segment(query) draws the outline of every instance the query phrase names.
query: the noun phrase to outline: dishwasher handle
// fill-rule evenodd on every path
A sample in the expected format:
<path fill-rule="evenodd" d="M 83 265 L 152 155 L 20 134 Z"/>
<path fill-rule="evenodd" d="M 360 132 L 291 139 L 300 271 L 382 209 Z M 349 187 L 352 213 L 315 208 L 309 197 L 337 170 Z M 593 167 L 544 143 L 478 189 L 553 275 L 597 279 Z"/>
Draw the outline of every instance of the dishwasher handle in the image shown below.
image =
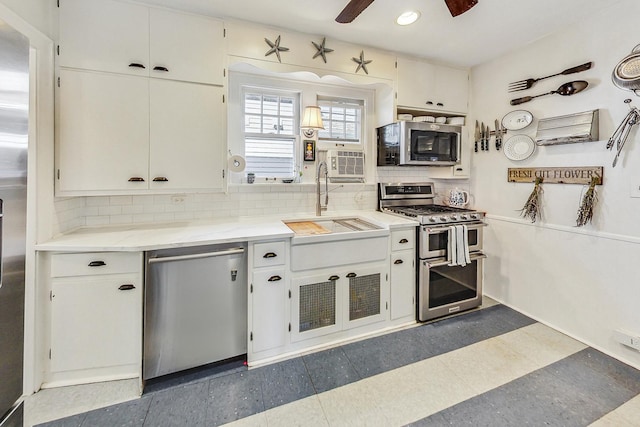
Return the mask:
<path fill-rule="evenodd" d="M 147 259 L 149 264 L 161 263 L 177 261 L 200 259 L 227 255 L 240 254 L 244 252 L 246 248 L 240 247 L 230 249 L 203 253 L 197 254 L 193 254 L 174 256 L 151 258 Z"/>

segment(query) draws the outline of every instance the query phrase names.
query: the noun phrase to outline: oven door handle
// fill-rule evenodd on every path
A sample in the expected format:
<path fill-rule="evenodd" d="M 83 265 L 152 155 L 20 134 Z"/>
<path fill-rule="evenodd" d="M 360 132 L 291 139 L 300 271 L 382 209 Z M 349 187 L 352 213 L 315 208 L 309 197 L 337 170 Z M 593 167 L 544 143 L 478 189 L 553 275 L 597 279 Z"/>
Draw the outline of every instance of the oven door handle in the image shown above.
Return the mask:
<path fill-rule="evenodd" d="M 444 224 L 436 226 L 423 226 L 424 231 L 432 234 L 441 232 L 447 230 L 452 226 L 459 225 L 467 225 L 468 230 L 472 230 L 488 226 L 488 224 L 484 222 L 472 222 L 470 223 L 458 223 Z"/>
<path fill-rule="evenodd" d="M 424 260 L 425 264 L 427 264 L 429 268 L 433 268 L 437 267 L 448 266 L 450 262 L 449 260 L 439 258 L 432 261 L 428 260 Z M 470 261 L 472 262 L 481 259 L 487 258 L 486 254 L 481 253 L 477 253 L 475 254 L 471 254 L 470 257 Z"/>

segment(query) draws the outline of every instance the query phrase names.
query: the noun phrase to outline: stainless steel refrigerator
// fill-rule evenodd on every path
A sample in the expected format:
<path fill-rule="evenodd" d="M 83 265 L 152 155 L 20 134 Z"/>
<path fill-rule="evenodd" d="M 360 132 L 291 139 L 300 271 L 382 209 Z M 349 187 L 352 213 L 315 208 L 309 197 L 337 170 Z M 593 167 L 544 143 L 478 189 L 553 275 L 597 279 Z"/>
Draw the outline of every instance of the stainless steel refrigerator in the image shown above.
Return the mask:
<path fill-rule="evenodd" d="M 24 315 L 27 181 L 27 164 L 29 93 L 29 43 L 28 39 L 0 20 L 0 268 L 1 272 L 0 285 L 0 426 L 5 427 L 22 426 L 23 422 L 21 399 L 23 392 Z"/>

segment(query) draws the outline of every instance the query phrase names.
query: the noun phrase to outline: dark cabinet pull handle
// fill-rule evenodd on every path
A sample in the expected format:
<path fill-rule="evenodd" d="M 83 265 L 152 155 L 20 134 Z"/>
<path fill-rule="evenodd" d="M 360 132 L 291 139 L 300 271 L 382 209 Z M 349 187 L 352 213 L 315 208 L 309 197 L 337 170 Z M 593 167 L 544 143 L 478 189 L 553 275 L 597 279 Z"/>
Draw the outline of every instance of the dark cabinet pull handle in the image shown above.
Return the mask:
<path fill-rule="evenodd" d="M 403 264 L 403 260 L 401 259 L 397 259 L 399 260 L 395 260 L 394 263 L 396 265 Z"/>
<path fill-rule="evenodd" d="M 165 177 L 156 177 L 152 180 L 155 182 L 168 182 L 169 180 Z"/>
<path fill-rule="evenodd" d="M 268 282 L 273 282 L 282 280 L 282 277 L 277 275 L 273 275 L 275 276 L 271 276 L 268 280 Z"/>
<path fill-rule="evenodd" d="M 155 71 L 169 72 L 168 68 L 161 66 L 156 66 L 152 69 Z"/>
<path fill-rule="evenodd" d="M 348 278 L 353 278 L 357 276 L 357 274 L 352 272 L 353 273 L 349 273 L 345 276 Z"/>
<path fill-rule="evenodd" d="M 339 280 L 340 277 L 336 275 L 333 275 L 328 278 L 328 281 L 335 281 Z"/>
<path fill-rule="evenodd" d="M 106 263 L 103 261 L 92 261 L 87 265 L 90 267 L 95 267 L 106 266 Z"/>
<path fill-rule="evenodd" d="M 130 182 L 143 182 L 145 181 L 144 178 L 140 177 L 132 177 L 127 180 Z"/>
<path fill-rule="evenodd" d="M 137 63 L 131 63 L 130 62 L 129 67 L 134 68 L 146 69 L 146 68 L 143 64 Z"/>
<path fill-rule="evenodd" d="M 277 257 L 277 254 L 273 252 L 268 252 L 263 255 L 263 258 L 273 258 Z"/>
<path fill-rule="evenodd" d="M 433 102 L 432 101 L 428 101 L 427 100 L 426 105 L 433 105 Z"/>
<path fill-rule="evenodd" d="M 440 107 L 444 107 L 444 104 L 442 103 L 437 103 L 436 105 Z"/>
<path fill-rule="evenodd" d="M 408 243 L 408 240 L 405 238 L 401 239 L 399 242 L 400 244 L 404 244 Z"/>
<path fill-rule="evenodd" d="M 118 287 L 119 290 L 130 290 L 135 289 L 135 286 L 132 284 L 124 284 Z"/>

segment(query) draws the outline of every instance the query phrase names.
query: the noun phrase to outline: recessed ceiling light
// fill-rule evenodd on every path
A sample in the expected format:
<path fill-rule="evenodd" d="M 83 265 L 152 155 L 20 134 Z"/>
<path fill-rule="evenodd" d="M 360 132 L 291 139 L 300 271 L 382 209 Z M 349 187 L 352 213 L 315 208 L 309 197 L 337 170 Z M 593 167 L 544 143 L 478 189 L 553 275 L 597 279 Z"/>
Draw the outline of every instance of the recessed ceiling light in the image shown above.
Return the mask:
<path fill-rule="evenodd" d="M 420 16 L 420 12 L 416 11 L 409 11 L 401 14 L 396 20 L 397 24 L 402 25 L 402 26 L 409 25 L 415 22 Z"/>

